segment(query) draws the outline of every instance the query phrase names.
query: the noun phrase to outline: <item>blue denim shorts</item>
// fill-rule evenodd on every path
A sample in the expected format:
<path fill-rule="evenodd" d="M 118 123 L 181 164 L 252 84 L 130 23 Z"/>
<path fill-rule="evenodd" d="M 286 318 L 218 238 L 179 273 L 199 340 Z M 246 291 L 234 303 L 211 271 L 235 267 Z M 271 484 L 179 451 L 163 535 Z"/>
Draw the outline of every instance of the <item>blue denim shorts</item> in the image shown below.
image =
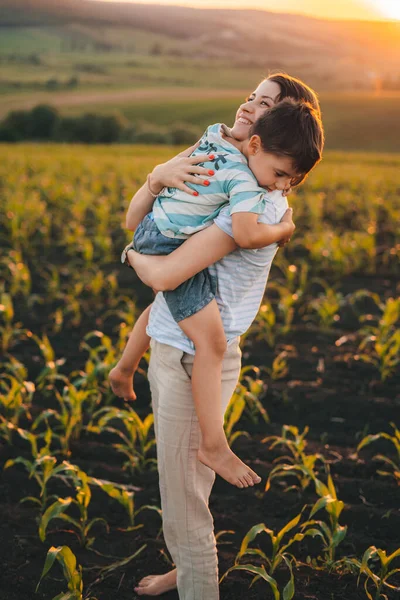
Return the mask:
<path fill-rule="evenodd" d="M 206 268 L 177 287 L 175 290 L 163 292 L 163 296 L 174 319 L 177 323 L 195 314 L 211 302 L 215 297 L 217 285 L 216 277 L 212 276 Z M 152 213 L 149 213 L 142 221 L 136 230 L 134 235 L 133 246 L 136 251 L 142 254 L 151 255 L 165 255 L 169 254 L 179 247 L 185 241 L 184 239 L 170 238 L 163 235 L 159 230 L 154 221 Z"/>

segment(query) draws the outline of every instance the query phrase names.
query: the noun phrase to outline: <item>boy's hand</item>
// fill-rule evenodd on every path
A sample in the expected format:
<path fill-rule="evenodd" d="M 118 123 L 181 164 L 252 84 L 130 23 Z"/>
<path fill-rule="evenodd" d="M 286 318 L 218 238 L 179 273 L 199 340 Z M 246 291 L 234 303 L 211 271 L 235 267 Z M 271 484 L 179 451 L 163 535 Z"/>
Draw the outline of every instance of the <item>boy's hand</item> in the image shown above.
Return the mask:
<path fill-rule="evenodd" d="M 294 232 L 296 227 L 293 221 L 293 210 L 290 206 L 285 212 L 281 220 L 281 223 L 286 223 L 288 232 L 280 241 L 278 244 L 279 248 L 283 246 L 289 242 Z"/>

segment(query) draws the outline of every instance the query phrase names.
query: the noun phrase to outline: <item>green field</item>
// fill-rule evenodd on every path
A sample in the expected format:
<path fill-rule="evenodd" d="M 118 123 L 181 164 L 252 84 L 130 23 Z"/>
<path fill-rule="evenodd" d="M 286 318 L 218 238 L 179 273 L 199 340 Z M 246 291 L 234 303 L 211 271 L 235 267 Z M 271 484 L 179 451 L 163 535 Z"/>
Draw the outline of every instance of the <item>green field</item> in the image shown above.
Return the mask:
<path fill-rule="evenodd" d="M 398 181 L 400 154 L 329 152 L 291 199 L 297 229 L 290 243 L 277 253 L 258 316 L 241 342 L 244 368 L 227 412 L 225 431 L 232 448 L 263 478 L 257 489 L 239 490 L 218 478 L 211 497 L 221 572 L 221 595 L 228 600 L 272 598 L 270 586 L 281 592 L 290 580 L 288 600 L 343 600 L 344 581 L 347 600 L 371 600 L 380 588 L 383 598 L 396 600 L 399 590 L 400 467 L 398 454 L 399 424 L 400 307 L 398 278 L 400 202 Z M 120 355 L 137 316 L 153 296 L 119 260 L 120 252 L 132 235 L 122 227 L 128 202 L 154 165 L 171 157 L 177 148 L 154 146 L 82 146 L 18 144 L 0 146 L 0 228 L 2 239 L 0 262 L 0 459 L 1 565 L 7 600 L 62 598 L 67 597 L 110 600 L 118 589 L 118 600 L 132 600 L 132 588 L 145 575 L 171 570 L 171 561 L 160 530 L 160 503 L 146 358 L 135 378 L 136 402 L 131 405 L 112 395 L 107 374 Z M 34 594 L 51 547 L 79 565 L 74 574 L 53 566 Z M 266 576 L 250 587 L 250 572 L 265 572 Z M 270 534 L 283 531 L 272 556 Z M 382 564 L 387 554 L 392 555 L 390 571 Z M 249 542 L 250 554 L 237 554 Z"/>
<path fill-rule="evenodd" d="M 213 122 L 232 122 L 238 105 L 268 72 L 269 68 L 286 70 L 292 75 L 302 77 L 319 91 L 326 134 L 326 149 L 331 150 L 381 152 L 400 152 L 400 144 L 397 124 L 400 120 L 400 92 L 385 91 L 378 94 L 364 90 L 348 92 L 342 86 L 337 90 L 328 82 L 303 65 L 300 71 L 277 59 L 265 64 L 265 68 L 248 60 L 216 58 L 212 60 L 185 51 L 185 42 L 180 39 L 122 27 L 71 24 L 67 26 L 50 26 L 3 28 L 0 40 L 0 119 L 13 110 L 28 109 L 40 103 L 54 104 L 63 114 L 74 115 L 90 112 L 119 114 L 134 125 L 144 122 L 156 126 L 169 126 L 175 122 L 187 123 L 197 127 L 199 132 Z"/>

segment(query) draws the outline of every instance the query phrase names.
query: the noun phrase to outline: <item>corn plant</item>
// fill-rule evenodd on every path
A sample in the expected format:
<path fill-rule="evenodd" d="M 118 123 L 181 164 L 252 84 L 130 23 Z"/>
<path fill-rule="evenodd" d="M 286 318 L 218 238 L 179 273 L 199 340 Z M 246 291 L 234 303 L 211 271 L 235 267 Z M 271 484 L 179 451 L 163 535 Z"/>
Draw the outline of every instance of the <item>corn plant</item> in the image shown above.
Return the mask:
<path fill-rule="evenodd" d="M 277 328 L 276 327 L 276 315 L 273 307 L 271 303 L 268 301 L 262 304 L 256 317 L 256 318 L 251 326 L 245 334 L 240 337 L 242 345 L 249 336 L 254 335 L 256 340 L 262 340 L 266 342 L 271 349 L 275 346 Z"/>
<path fill-rule="evenodd" d="M 241 388 L 239 383 L 234 393 L 224 414 L 224 430 L 229 446 L 232 447 L 233 443 L 240 437 L 242 436 L 250 438 L 250 434 L 246 431 L 237 431 L 233 432 L 233 429 L 242 416 L 246 403 L 244 396 L 241 392 Z"/>
<path fill-rule="evenodd" d="M 83 428 L 83 409 L 85 402 L 90 406 L 92 411 L 99 400 L 99 393 L 95 390 L 78 390 L 72 383 L 68 383 L 63 389 L 62 394 L 55 388 L 54 393 L 59 405 L 59 410 L 50 409 L 44 410 L 35 421 L 31 430 L 36 430 L 43 421 L 54 420 L 53 431 L 53 436 L 59 440 L 62 454 L 67 457 L 70 453 L 70 448 L 71 442 L 79 439 Z"/>
<path fill-rule="evenodd" d="M 380 475 L 393 478 L 400 486 L 400 431 L 392 421 L 390 424 L 394 431 L 394 435 L 384 432 L 380 432 L 374 435 L 368 435 L 362 439 L 357 448 L 357 452 L 368 445 L 380 439 L 385 439 L 392 443 L 396 451 L 397 456 L 394 460 L 382 454 L 378 454 L 373 457 L 374 460 L 381 461 L 388 467 L 390 468 L 390 471 L 385 471 L 381 469 L 377 471 Z"/>
<path fill-rule="evenodd" d="M 245 413 L 254 424 L 257 424 L 261 418 L 265 423 L 269 423 L 270 421 L 268 414 L 260 399 L 266 394 L 267 386 L 261 378 L 261 369 L 255 366 L 244 366 L 241 370 L 239 379 L 240 383 L 234 392 L 243 397 L 245 404 Z"/>
<path fill-rule="evenodd" d="M 272 363 L 271 367 L 265 367 L 266 372 L 267 372 L 273 381 L 277 381 L 277 380 L 285 378 L 289 373 L 289 369 L 286 358 L 288 354 L 286 351 L 282 351 L 275 357 Z"/>
<path fill-rule="evenodd" d="M 344 298 L 342 294 L 331 287 L 324 281 L 316 277 L 314 281 L 320 284 L 324 290 L 324 293 L 319 294 L 319 296 L 310 302 L 307 309 L 312 313 L 312 317 L 323 329 L 329 329 L 340 319 L 339 312 L 340 309 L 343 304 Z"/>
<path fill-rule="evenodd" d="M 278 457 L 272 462 L 275 464 L 268 477 L 265 488 L 265 492 L 269 490 L 272 481 L 276 479 L 285 481 L 287 477 L 297 478 L 297 483 L 285 488 L 286 492 L 293 489 L 304 491 L 316 477 L 315 466 L 318 461 L 325 465 L 325 457 L 318 453 L 310 455 L 306 454 L 305 450 L 307 445 L 305 438 L 309 430 L 307 425 L 301 434 L 296 426 L 283 425 L 281 436 L 269 436 L 263 439 L 260 443 L 266 443 L 270 442 L 269 450 L 282 445 L 291 454 Z"/>
<path fill-rule="evenodd" d="M 19 502 L 32 502 L 40 506 L 40 511 L 43 515 L 49 501 L 54 496 L 48 496 L 48 484 L 49 480 L 65 470 L 64 465 L 57 465 L 57 459 L 49 453 L 52 440 L 52 431 L 48 428 L 44 434 L 35 435 L 28 431 L 11 426 L 11 429 L 16 431 L 21 437 L 29 442 L 31 446 L 32 460 L 21 457 L 9 460 L 5 463 L 4 470 L 18 464 L 22 464 L 28 472 L 30 479 L 34 479 L 38 485 L 40 490 L 39 497 L 29 496 L 24 498 Z M 44 444 L 39 450 L 39 442 L 43 440 Z"/>
<path fill-rule="evenodd" d="M 309 267 L 307 261 L 300 261 L 299 265 L 290 264 L 289 261 L 280 254 L 275 264 L 284 278 L 284 284 L 273 280 L 269 284 L 269 288 L 275 290 L 279 296 L 277 307 L 279 314 L 282 318 L 283 324 L 280 329 L 280 333 L 285 334 L 289 332 L 292 326 L 294 319 L 296 309 L 299 313 L 303 309 L 306 292 L 309 286 Z"/>
<path fill-rule="evenodd" d="M 11 444 L 12 438 L 12 432 L 14 428 L 18 427 L 22 416 L 31 419 L 30 409 L 33 395 L 35 391 L 35 386 L 33 382 L 29 381 L 22 381 L 18 378 L 12 375 L 4 374 L 0 379 L 0 437 L 4 439 L 7 443 Z M 26 371 L 22 371 L 22 375 L 26 375 Z"/>
<path fill-rule="evenodd" d="M 389 298 L 385 303 L 379 303 L 380 317 L 375 324 L 370 324 L 361 329 L 360 333 L 363 337 L 359 345 L 360 352 L 356 358 L 367 363 L 373 364 L 379 371 L 382 382 L 393 376 L 396 372 L 400 363 L 400 331 L 399 327 L 400 315 L 400 299 Z M 371 322 L 371 315 L 365 315 L 359 318 L 363 322 Z"/>
<path fill-rule="evenodd" d="M 45 361 L 45 365 L 39 374 L 36 380 L 37 389 L 48 392 L 52 392 L 55 387 L 55 382 L 60 381 L 65 382 L 67 381 L 66 377 L 59 373 L 59 367 L 65 363 L 65 358 L 56 359 L 54 350 L 46 334 L 40 337 L 27 331 L 27 337 L 32 339 L 38 346 Z"/>
<path fill-rule="evenodd" d="M 28 379 L 28 370 L 24 364 L 18 360 L 14 355 L 8 354 L 6 357 L 6 362 L 0 363 L 2 371 L 2 375 L 0 379 L 4 379 L 5 375 L 10 375 L 21 383 L 25 383 Z M 28 388 L 34 391 L 34 383 L 29 382 Z"/>
<path fill-rule="evenodd" d="M 388 596 L 383 591 L 390 590 L 400 593 L 400 587 L 388 582 L 395 574 L 400 572 L 400 568 L 391 568 L 391 564 L 395 559 L 400 557 L 400 548 L 388 556 L 385 550 L 379 549 L 374 546 L 370 546 L 364 553 L 361 562 L 356 559 L 352 559 L 353 564 L 355 564 L 359 570 L 358 585 L 362 575 L 365 575 L 364 589 L 369 600 L 388 600 Z"/>
<path fill-rule="evenodd" d="M 311 509 L 309 517 L 309 521 L 302 525 L 301 529 L 308 528 L 307 531 L 313 532 L 309 535 L 318 536 L 323 540 L 322 559 L 323 563 L 330 569 L 334 569 L 341 565 L 343 561 L 336 561 L 336 552 L 338 547 L 345 537 L 347 532 L 347 526 L 340 525 L 339 521 L 340 515 L 344 507 L 343 501 L 338 500 L 336 490 L 331 476 L 329 473 L 326 486 L 320 479 L 314 478 L 316 492 L 320 497 Z M 315 514 L 324 508 L 328 516 L 328 523 L 322 520 L 316 521 L 311 519 Z"/>
<path fill-rule="evenodd" d="M 99 433 L 105 431 L 112 433 L 120 438 L 121 442 L 112 444 L 115 449 L 125 455 L 127 459 L 123 466 L 124 469 L 129 469 L 133 474 L 136 470 L 141 474 L 150 464 L 150 468 L 155 468 L 157 463 L 155 458 L 148 457 L 148 453 L 155 444 L 155 439 L 150 437 L 150 430 L 154 422 L 154 417 L 152 413 L 148 414 L 143 421 L 133 408 L 129 406 L 125 409 L 121 410 L 116 408 L 106 407 L 99 410 L 93 417 L 94 421 L 89 424 L 87 428 L 90 432 Z M 119 421 L 122 427 L 120 428 L 111 424 L 114 420 Z"/>
<path fill-rule="evenodd" d="M 87 474 L 76 466 L 64 460 L 62 464 L 65 473 L 70 477 L 76 490 L 76 498 L 59 498 L 46 510 L 41 519 L 39 526 L 39 537 L 43 542 L 46 538 L 46 530 L 51 520 L 58 518 L 66 521 L 75 527 L 82 547 L 89 547 L 93 544 L 95 537 L 89 537 L 90 530 L 98 523 L 103 523 L 108 531 L 108 524 L 104 518 L 94 518 L 89 520 L 88 513 L 88 509 L 91 499 L 91 492 L 89 484 L 89 478 Z M 77 506 L 79 517 L 77 518 L 67 515 L 65 511 L 68 509 L 70 505 Z"/>
<path fill-rule="evenodd" d="M 139 509 L 135 510 L 134 492 L 125 485 L 121 484 L 115 484 L 108 481 L 90 477 L 88 482 L 99 487 L 111 498 L 119 502 L 126 511 L 129 519 L 129 526 L 128 531 L 132 531 L 143 527 L 143 524 L 135 525 L 136 516 L 143 510 L 151 510 L 157 512 L 161 517 L 161 510 L 158 506 L 147 505 L 141 506 Z"/>
<path fill-rule="evenodd" d="M 25 328 L 22 328 L 21 323 L 14 323 L 14 309 L 11 295 L 4 291 L 4 286 L 0 286 L 0 346 L 1 354 L 4 355 L 10 350 L 15 340 L 21 339 L 21 338 L 25 332 Z"/>
<path fill-rule="evenodd" d="M 52 546 L 48 551 L 41 576 L 36 588 L 36 592 L 38 591 L 41 581 L 48 574 L 56 559 L 61 566 L 65 580 L 68 585 L 68 590 L 57 595 L 51 600 L 98 600 L 92 596 L 88 597 L 83 595 L 83 589 L 82 566 L 77 566 L 76 557 L 68 546 L 62 546 L 56 547 Z"/>
<path fill-rule="evenodd" d="M 108 402 L 114 397 L 110 390 L 108 379 L 108 375 L 110 370 L 116 363 L 126 343 L 127 331 L 127 327 L 120 326 L 118 339 L 116 343 L 108 336 L 100 331 L 93 331 L 86 335 L 81 344 L 80 348 L 87 351 L 89 356 L 82 371 L 70 375 L 74 378 L 74 383 L 77 387 L 84 388 L 98 388 L 105 397 Z M 89 344 L 91 340 L 98 341 L 96 345 Z"/>
<path fill-rule="evenodd" d="M 8 292 L 12 298 L 18 295 L 22 295 L 26 298 L 29 297 L 31 290 L 31 275 L 27 266 L 23 261 L 22 253 L 17 250 L 13 250 L 5 257 L 0 260 L 0 270 L 1 278 L 9 282 Z"/>
<path fill-rule="evenodd" d="M 295 559 L 287 550 L 296 542 L 302 541 L 307 536 L 314 536 L 315 532 L 311 529 L 297 533 L 287 541 L 283 543 L 283 538 L 299 524 L 302 514 L 302 510 L 297 516 L 288 523 L 276 534 L 263 523 L 258 524 L 252 527 L 245 536 L 235 560 L 235 564 L 227 570 L 225 574 L 221 577 L 221 582 L 231 571 L 242 570 L 251 573 L 255 576 L 251 582 L 250 587 L 258 580 L 262 579 L 268 583 L 272 591 L 275 600 L 290 600 L 294 597 L 295 591 L 292 563 Z M 268 555 L 259 548 L 249 548 L 249 544 L 261 533 L 265 533 L 270 537 L 271 543 L 271 553 Z M 278 567 L 284 564 L 289 569 L 290 577 L 288 582 L 281 592 L 277 581 L 273 576 Z M 255 556 L 262 560 L 261 566 L 248 563 L 243 565 L 239 562 L 246 556 Z"/>

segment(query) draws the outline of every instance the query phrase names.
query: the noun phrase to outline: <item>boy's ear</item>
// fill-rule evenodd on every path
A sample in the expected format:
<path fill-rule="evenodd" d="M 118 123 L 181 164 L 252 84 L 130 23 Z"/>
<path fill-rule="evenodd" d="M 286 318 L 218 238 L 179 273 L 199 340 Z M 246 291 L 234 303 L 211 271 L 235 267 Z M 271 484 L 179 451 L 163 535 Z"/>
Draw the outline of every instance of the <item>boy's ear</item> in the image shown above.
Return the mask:
<path fill-rule="evenodd" d="M 254 135 L 249 139 L 249 143 L 248 147 L 250 154 L 254 155 L 255 154 L 260 151 L 262 147 L 261 144 L 261 140 L 259 136 L 258 135 Z"/>

